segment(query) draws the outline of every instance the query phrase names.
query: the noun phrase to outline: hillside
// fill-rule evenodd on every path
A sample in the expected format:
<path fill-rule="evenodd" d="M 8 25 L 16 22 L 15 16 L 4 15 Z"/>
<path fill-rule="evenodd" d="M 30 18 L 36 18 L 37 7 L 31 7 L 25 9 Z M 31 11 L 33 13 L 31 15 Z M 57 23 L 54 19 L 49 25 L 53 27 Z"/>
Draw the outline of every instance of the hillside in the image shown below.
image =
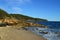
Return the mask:
<path fill-rule="evenodd" d="M 5 11 L 1 9 L 0 10 L 0 20 L 2 18 L 11 17 L 15 18 L 20 20 L 21 19 L 28 20 L 31 19 L 29 20 L 41 21 L 48 21 L 45 19 L 35 18 L 24 15 L 20 14 L 9 14 Z"/>
<path fill-rule="evenodd" d="M 45 19 L 35 18 L 24 15 L 20 14 L 10 14 L 11 16 L 17 19 L 21 19 L 28 20 L 40 21 L 48 21 Z"/>
<path fill-rule="evenodd" d="M 5 11 L 1 9 L 0 10 L 0 19 L 3 19 L 7 17 L 10 17 L 10 15 Z"/>
<path fill-rule="evenodd" d="M 21 26 L 40 26 L 45 27 L 45 26 L 37 23 L 35 22 L 46 21 L 48 20 L 43 19 L 30 17 L 25 15 L 19 14 L 10 14 L 5 11 L 1 9 L 0 10 L 0 26 L 1 24 L 4 25 L 2 24 L 7 25 L 15 25 L 19 24 Z"/>

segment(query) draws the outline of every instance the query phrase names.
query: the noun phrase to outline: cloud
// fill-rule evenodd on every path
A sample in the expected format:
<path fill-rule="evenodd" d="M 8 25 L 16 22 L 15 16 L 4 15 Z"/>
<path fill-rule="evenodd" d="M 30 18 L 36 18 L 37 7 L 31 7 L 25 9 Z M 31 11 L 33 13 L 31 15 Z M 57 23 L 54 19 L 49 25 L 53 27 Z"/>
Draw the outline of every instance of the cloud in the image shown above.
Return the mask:
<path fill-rule="evenodd" d="M 18 7 L 12 7 L 12 9 L 22 11 L 24 10 Z"/>
<path fill-rule="evenodd" d="M 4 1 L 10 4 L 13 4 L 18 3 L 16 4 L 20 3 L 18 4 L 24 4 L 32 1 L 30 0 L 6 0 Z"/>
<path fill-rule="evenodd" d="M 24 12 L 22 8 L 21 9 L 22 5 L 32 2 L 30 1 L 32 0 L 0 0 L 0 8 L 1 8 L 8 11 L 9 12 L 17 13 L 21 13 Z"/>
<path fill-rule="evenodd" d="M 19 7 L 12 7 L 13 14 L 14 13 L 22 13 L 23 9 Z"/>

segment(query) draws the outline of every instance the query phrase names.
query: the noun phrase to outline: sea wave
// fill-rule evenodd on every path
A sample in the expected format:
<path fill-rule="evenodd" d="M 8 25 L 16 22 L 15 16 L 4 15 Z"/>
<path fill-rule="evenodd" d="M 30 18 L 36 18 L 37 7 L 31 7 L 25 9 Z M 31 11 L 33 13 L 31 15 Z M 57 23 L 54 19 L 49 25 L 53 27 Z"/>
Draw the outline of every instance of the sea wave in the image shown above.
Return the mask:
<path fill-rule="evenodd" d="M 44 37 L 48 39 L 46 40 L 60 40 L 60 29 L 56 29 L 46 28 L 34 27 L 26 27 L 29 31 L 34 32 L 36 34 Z"/>

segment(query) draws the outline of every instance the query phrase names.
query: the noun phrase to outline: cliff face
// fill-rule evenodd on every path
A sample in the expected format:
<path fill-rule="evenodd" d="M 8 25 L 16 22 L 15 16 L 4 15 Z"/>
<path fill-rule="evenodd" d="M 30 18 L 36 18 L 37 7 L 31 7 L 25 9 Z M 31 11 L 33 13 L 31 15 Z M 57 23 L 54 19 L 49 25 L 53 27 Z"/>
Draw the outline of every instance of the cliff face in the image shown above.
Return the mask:
<path fill-rule="evenodd" d="M 42 21 L 46 21 L 48 20 L 37 18 L 35 18 L 23 15 L 19 14 L 9 14 L 3 10 L 0 9 L 0 24 L 5 23 L 3 24 L 10 25 L 18 25 L 22 27 L 28 26 L 29 27 L 35 26 L 38 27 L 44 27 L 45 29 L 45 26 L 37 23 L 32 22 L 34 21 L 38 22 Z M 30 22 L 26 20 L 28 20 L 32 21 Z"/>

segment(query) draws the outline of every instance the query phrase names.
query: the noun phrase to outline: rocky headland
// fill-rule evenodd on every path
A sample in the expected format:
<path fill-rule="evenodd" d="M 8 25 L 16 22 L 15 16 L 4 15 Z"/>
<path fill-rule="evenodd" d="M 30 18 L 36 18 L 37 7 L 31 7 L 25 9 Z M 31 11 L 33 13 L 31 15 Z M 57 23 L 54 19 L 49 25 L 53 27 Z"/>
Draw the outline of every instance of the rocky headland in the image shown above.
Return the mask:
<path fill-rule="evenodd" d="M 10 26 L 15 25 L 23 27 L 27 27 L 25 26 L 31 27 L 35 26 L 36 27 L 40 27 L 47 28 L 47 26 L 40 24 L 36 23 L 42 21 L 48 21 L 45 19 L 35 18 L 27 16 L 20 14 L 9 14 L 5 11 L 1 9 L 0 10 L 0 26 L 8 26 L 6 25 Z"/>
<path fill-rule="evenodd" d="M 0 10 L 0 40 L 46 40 L 46 39 L 33 33 L 22 29 L 22 28 L 27 27 L 36 27 L 47 28 L 49 27 L 41 24 L 39 24 L 36 22 L 45 21 L 47 22 L 47 20 L 38 18 L 35 18 L 23 15 L 19 14 L 10 14 L 5 11 L 1 9 Z M 20 30 L 17 30 L 18 29 Z"/>

